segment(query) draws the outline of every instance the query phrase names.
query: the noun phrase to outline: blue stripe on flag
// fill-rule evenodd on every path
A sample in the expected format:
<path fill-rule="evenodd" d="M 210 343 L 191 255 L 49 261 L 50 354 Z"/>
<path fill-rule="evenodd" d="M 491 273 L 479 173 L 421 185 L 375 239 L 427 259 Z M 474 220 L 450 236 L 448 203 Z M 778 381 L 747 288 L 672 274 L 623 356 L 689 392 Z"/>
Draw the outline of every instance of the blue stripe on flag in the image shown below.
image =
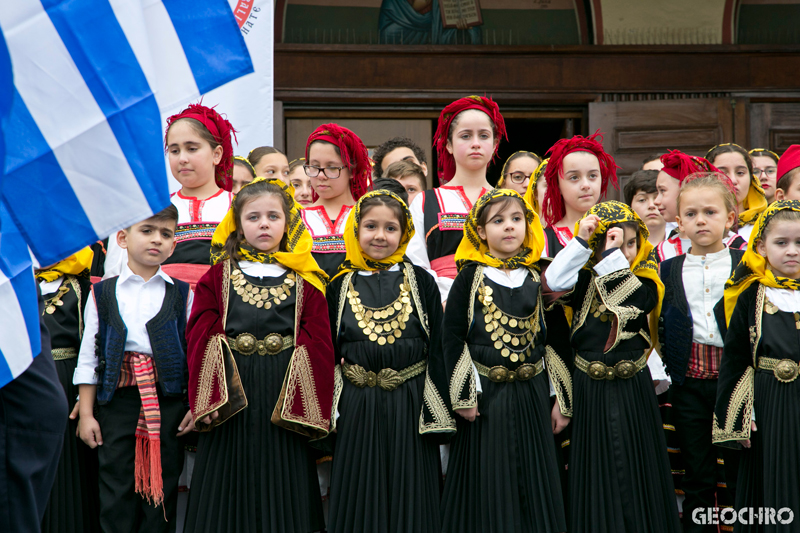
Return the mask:
<path fill-rule="evenodd" d="M 6 138 L 7 153 L 2 196 L 29 245 L 43 265 L 49 265 L 72 254 L 79 249 L 95 241 L 98 237 L 63 171 L 21 97 L 15 89 L 11 117 L 4 126 L 5 131 L 13 133 Z M 64 236 L 64 231 L 54 231 L 54 228 L 69 228 L 69 239 L 52 238 L 57 235 Z"/>
<path fill-rule="evenodd" d="M 169 191 L 163 159 L 151 156 L 163 150 L 159 109 L 151 89 L 132 49 L 107 0 L 70 1 L 54 0 L 42 0 L 42 4 L 98 105 L 103 112 L 153 212 L 157 212 L 168 206 Z"/>
<path fill-rule="evenodd" d="M 242 75 L 254 72 L 249 53 L 230 6 L 227 0 L 207 0 L 201 3 L 194 0 L 162 0 L 164 5 L 180 40 L 200 93 L 203 94 Z"/>
<path fill-rule="evenodd" d="M 0 81 L 0 112 L 0 191 L 2 190 L 4 162 L 6 150 L 4 136 L 5 127 L 7 118 L 10 114 L 12 104 L 14 95 L 13 76 L 13 72 L 9 52 L 2 32 L 0 32 Z"/>

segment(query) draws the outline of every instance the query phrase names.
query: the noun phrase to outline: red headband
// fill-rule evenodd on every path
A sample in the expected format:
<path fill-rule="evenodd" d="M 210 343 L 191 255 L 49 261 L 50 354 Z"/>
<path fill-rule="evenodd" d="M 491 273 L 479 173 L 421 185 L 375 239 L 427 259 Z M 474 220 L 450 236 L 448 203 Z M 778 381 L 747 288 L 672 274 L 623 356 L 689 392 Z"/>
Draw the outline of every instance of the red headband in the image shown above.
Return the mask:
<path fill-rule="evenodd" d="M 566 206 L 559 187 L 558 180 L 563 173 L 563 160 L 568 154 L 579 151 L 588 152 L 596 156 L 600 164 L 601 178 L 601 198 L 605 196 L 609 182 L 617 189 L 617 177 L 616 172 L 617 166 L 613 158 L 605 152 L 601 143 L 603 138 L 602 134 L 598 131 L 587 138 L 577 135 L 569 139 L 561 139 L 544 155 L 550 159 L 544 174 L 547 186 L 542 208 L 544 217 L 548 224 L 553 225 L 562 219 L 566 214 Z"/>
<path fill-rule="evenodd" d="M 723 173 L 704 158 L 685 154 L 678 150 L 673 150 L 661 156 L 660 160 L 664 166 L 661 170 L 673 178 L 678 180 L 682 184 L 687 177 L 692 174 L 698 172 L 712 172 Z"/>
<path fill-rule="evenodd" d="M 177 114 L 170 116 L 167 120 L 167 127 L 165 133 L 165 148 L 167 144 L 167 136 L 169 129 L 174 122 L 180 119 L 189 118 L 199 121 L 211 134 L 217 143 L 223 147 L 222 158 L 215 168 L 215 181 L 218 187 L 230 192 L 233 184 L 232 177 L 234 156 L 231 139 L 231 134 L 236 140 L 236 131 L 228 120 L 223 118 L 216 110 L 199 104 L 190 104 L 188 108 Z"/>
<path fill-rule="evenodd" d="M 790 171 L 800 166 L 800 145 L 791 145 L 780 158 L 777 167 L 777 173 L 778 181 Z"/>
<path fill-rule="evenodd" d="M 309 136 L 305 151 L 305 159 L 309 162 L 309 147 L 315 141 L 324 141 L 332 144 L 339 148 L 342 164 L 351 171 L 350 190 L 354 200 L 358 201 L 371 187 L 370 177 L 372 172 L 372 167 L 367 148 L 360 138 L 350 130 L 336 124 L 322 124 Z M 312 201 L 316 202 L 319 197 L 312 187 Z"/>
<path fill-rule="evenodd" d="M 499 106 L 490 98 L 475 96 L 468 96 L 455 101 L 444 108 L 439 118 L 437 130 L 434 137 L 434 146 L 437 152 L 438 162 L 438 175 L 440 184 L 444 185 L 452 179 L 455 174 L 455 161 L 453 155 L 447 151 L 448 135 L 452 122 L 458 114 L 466 110 L 475 109 L 486 113 L 494 124 L 497 139 L 507 138 L 504 120 L 499 110 Z M 492 161 L 495 158 L 499 142 L 495 146 Z"/>

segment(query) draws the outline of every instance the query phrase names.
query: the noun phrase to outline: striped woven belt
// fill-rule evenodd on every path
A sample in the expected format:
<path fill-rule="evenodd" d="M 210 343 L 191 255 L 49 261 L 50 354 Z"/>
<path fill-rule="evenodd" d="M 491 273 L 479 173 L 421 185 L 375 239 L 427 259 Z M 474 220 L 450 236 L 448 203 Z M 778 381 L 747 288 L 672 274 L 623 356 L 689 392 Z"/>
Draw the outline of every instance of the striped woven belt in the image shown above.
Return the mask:
<path fill-rule="evenodd" d="M 78 357 L 78 348 L 55 348 L 50 351 L 52 351 L 52 357 L 54 361 L 71 359 Z"/>
<path fill-rule="evenodd" d="M 372 371 L 367 371 L 359 365 L 344 363 L 343 368 L 345 377 L 354 385 L 360 388 L 367 386 L 372 387 L 378 386 L 383 389 L 389 391 L 393 391 L 406 381 L 424 372 L 427 366 L 427 360 L 423 360 L 399 371 L 389 368 L 383 369 L 376 373 Z"/>
<path fill-rule="evenodd" d="M 531 364 L 526 363 L 513 370 L 508 369 L 504 366 L 500 366 L 488 367 L 478 362 L 472 361 L 479 374 L 489 379 L 490 381 L 499 383 L 503 382 L 526 381 L 531 379 L 543 371 L 544 368 L 543 359 L 540 359 L 536 362 Z"/>
<path fill-rule="evenodd" d="M 241 333 L 236 338 L 228 337 L 229 346 L 243 355 L 248 356 L 258 352 L 259 355 L 264 356 L 268 354 L 275 355 L 286 349 L 294 346 L 294 336 L 282 336 L 276 333 L 267 335 L 263 340 L 258 340 L 255 335 L 248 333 Z"/>
<path fill-rule="evenodd" d="M 778 359 L 763 357 L 758 358 L 758 368 L 764 370 L 772 371 L 775 377 L 780 381 L 786 383 L 794 381 L 799 376 L 800 368 L 797 362 L 789 359 Z"/>
<path fill-rule="evenodd" d="M 584 372 L 591 378 L 597 380 L 612 380 L 616 378 L 627 379 L 632 377 L 647 366 L 647 351 L 637 361 L 626 360 L 620 361 L 613 366 L 609 366 L 600 361 L 588 361 L 576 354 L 575 363 L 576 368 Z"/>

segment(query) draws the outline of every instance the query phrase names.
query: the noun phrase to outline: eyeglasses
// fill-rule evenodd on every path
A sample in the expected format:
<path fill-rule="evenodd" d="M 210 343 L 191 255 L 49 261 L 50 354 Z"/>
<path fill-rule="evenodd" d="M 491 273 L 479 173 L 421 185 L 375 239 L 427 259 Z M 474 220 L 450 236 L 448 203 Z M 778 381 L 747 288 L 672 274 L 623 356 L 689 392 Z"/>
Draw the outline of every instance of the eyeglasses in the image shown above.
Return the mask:
<path fill-rule="evenodd" d="M 521 184 L 532 176 L 532 174 L 525 174 L 522 172 L 515 172 L 507 174 L 507 175 L 513 183 Z"/>
<path fill-rule="evenodd" d="M 320 173 L 323 173 L 326 177 L 330 179 L 334 179 L 339 178 L 341 174 L 341 170 L 348 167 L 322 167 L 307 165 L 303 165 L 304 170 L 306 175 L 311 178 L 318 177 Z"/>
<path fill-rule="evenodd" d="M 756 177 L 759 177 L 762 173 L 767 175 L 768 177 L 772 177 L 776 176 L 777 172 L 777 167 L 768 167 L 763 169 L 754 167 L 753 171 Z"/>

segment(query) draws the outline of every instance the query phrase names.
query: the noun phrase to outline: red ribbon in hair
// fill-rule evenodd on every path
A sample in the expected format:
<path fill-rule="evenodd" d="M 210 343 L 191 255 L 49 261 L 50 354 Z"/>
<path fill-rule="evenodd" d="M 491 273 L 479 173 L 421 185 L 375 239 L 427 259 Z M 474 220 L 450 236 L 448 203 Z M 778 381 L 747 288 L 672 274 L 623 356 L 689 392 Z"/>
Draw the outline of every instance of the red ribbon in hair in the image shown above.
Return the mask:
<path fill-rule="evenodd" d="M 678 150 L 673 150 L 661 156 L 660 160 L 664 166 L 661 170 L 673 178 L 678 180 L 682 184 L 685 179 L 690 175 L 697 172 L 712 172 L 723 173 L 704 158 L 686 154 Z"/>
<path fill-rule="evenodd" d="M 222 117 L 214 108 L 210 108 L 200 104 L 190 104 L 188 108 L 177 114 L 173 115 L 167 119 L 167 127 L 165 133 L 165 149 L 167 145 L 167 134 L 172 124 L 179 119 L 188 118 L 199 121 L 211 134 L 214 138 L 223 148 L 222 158 L 215 168 L 215 181 L 218 187 L 230 192 L 233 184 L 232 177 L 234 162 L 234 157 L 231 136 L 236 140 L 236 131 L 228 120 Z"/>
<path fill-rule="evenodd" d="M 456 170 L 454 156 L 447 151 L 448 136 L 452 122 L 458 114 L 466 110 L 474 109 L 487 113 L 495 128 L 495 137 L 499 140 L 507 137 L 506 130 L 503 117 L 500 112 L 499 107 L 491 98 L 481 97 L 475 95 L 461 98 L 446 106 L 442 111 L 439 118 L 437 130 L 434 137 L 434 146 L 437 152 L 438 166 L 438 175 L 440 184 L 444 185 L 452 179 Z M 495 145 L 492 162 L 496 156 L 499 143 Z"/>
<path fill-rule="evenodd" d="M 366 146 L 360 138 L 350 130 L 334 123 L 320 125 L 309 137 L 306 146 L 305 155 L 306 161 L 309 162 L 309 147 L 315 141 L 326 141 L 338 147 L 343 165 L 351 171 L 350 190 L 354 200 L 356 201 L 371 188 L 371 180 L 372 166 Z M 312 201 L 316 202 L 319 197 L 312 187 Z"/>
<path fill-rule="evenodd" d="M 603 135 L 599 130 L 587 138 L 577 135 L 569 139 L 560 139 L 545 155 L 550 158 L 544 174 L 547 184 L 547 188 L 542 206 L 545 219 L 550 226 L 563 219 L 566 214 L 566 206 L 560 190 L 558 180 L 563 174 L 563 160 L 568 154 L 579 151 L 588 152 L 596 156 L 600 164 L 601 178 L 601 198 L 605 196 L 609 182 L 618 189 L 616 171 L 618 167 L 612 156 L 605 152 L 602 145 Z"/>

